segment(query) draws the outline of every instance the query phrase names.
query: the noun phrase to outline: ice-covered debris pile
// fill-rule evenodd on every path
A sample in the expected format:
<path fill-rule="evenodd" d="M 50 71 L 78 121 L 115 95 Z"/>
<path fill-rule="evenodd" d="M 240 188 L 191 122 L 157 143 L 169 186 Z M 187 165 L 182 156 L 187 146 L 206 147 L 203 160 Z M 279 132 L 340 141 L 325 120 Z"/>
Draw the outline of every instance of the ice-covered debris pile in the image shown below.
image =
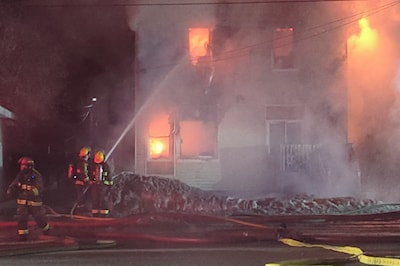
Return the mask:
<path fill-rule="evenodd" d="M 205 191 L 198 188 L 192 187 L 178 180 L 153 176 L 144 176 L 124 172 L 115 177 L 115 182 L 110 191 L 113 203 L 113 211 L 114 215 L 122 217 L 137 213 L 150 211 L 157 212 L 171 211 L 195 214 L 242 215 L 274 215 L 297 214 L 342 214 L 355 211 L 373 206 L 378 203 L 373 200 L 357 200 L 351 197 L 335 198 L 315 198 L 311 196 L 298 196 L 291 198 L 264 198 L 251 200 L 219 195 L 220 194 L 210 191 Z"/>

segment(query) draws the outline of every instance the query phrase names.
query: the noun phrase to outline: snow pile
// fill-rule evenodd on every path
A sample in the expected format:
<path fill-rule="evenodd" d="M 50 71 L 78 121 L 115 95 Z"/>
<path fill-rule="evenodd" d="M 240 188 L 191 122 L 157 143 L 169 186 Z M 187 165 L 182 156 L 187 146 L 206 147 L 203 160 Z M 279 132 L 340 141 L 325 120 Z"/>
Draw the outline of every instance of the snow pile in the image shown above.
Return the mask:
<path fill-rule="evenodd" d="M 377 205 L 377 202 L 373 200 L 359 200 L 350 197 L 336 198 L 316 198 L 306 195 L 302 195 L 290 198 L 267 198 L 247 200 L 243 199 L 220 195 L 216 192 L 202 190 L 198 188 L 192 187 L 180 181 L 173 179 L 154 176 L 144 176 L 124 172 L 115 177 L 114 184 L 111 189 L 110 194 L 113 204 L 113 211 L 114 215 L 122 217 L 143 212 L 178 212 L 195 214 L 218 215 L 274 215 L 311 214 L 342 214 L 354 212 Z"/>

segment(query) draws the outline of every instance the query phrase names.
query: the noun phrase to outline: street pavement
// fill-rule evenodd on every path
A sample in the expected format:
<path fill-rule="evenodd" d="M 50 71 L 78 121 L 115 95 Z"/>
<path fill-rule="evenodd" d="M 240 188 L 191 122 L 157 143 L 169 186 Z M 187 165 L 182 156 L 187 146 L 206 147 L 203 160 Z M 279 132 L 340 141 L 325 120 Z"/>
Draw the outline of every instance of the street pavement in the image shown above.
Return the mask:
<path fill-rule="evenodd" d="M 267 263 L 285 261 L 296 261 L 302 265 L 329 263 L 329 265 L 336 265 L 332 263 L 337 263 L 341 265 L 358 265 L 354 259 L 350 260 L 348 256 L 330 251 L 324 251 L 302 248 L 291 250 L 287 247 L 275 245 L 261 245 L 257 247 L 238 245 L 230 246 L 193 247 L 183 248 L 153 248 L 149 249 L 127 248 L 89 249 L 85 249 L 62 251 L 53 251 L 29 254 L 23 256 L 1 257 L 0 260 L 1 265 L 139 265 L 186 266 L 191 265 L 222 266 L 249 266 L 264 265 Z"/>
<path fill-rule="evenodd" d="M 50 235 L 43 235 L 32 220 L 29 223 L 30 231 L 29 240 L 25 242 L 18 242 L 15 216 L 3 217 L 0 221 L 0 265 L 164 265 L 220 265 L 265 265 L 271 263 L 278 265 L 363 265 L 353 255 L 318 247 L 291 247 L 279 241 L 279 237 L 292 237 L 299 240 L 305 240 L 320 244 L 359 247 L 368 254 L 381 257 L 400 255 L 400 246 L 396 240 L 399 233 L 397 223 L 384 221 L 384 226 L 393 228 L 390 238 L 364 238 L 353 241 L 349 238 L 341 238 L 334 237 L 341 233 L 350 235 L 355 232 L 354 226 L 362 228 L 365 224 L 346 223 L 346 227 L 336 222 L 318 220 L 302 220 L 291 217 L 219 217 L 172 213 L 143 213 L 121 218 L 103 218 L 86 215 L 71 215 L 66 211 L 55 211 L 50 208 L 48 214 L 51 230 Z M 367 222 L 366 228 L 378 235 L 381 225 L 374 220 L 373 226 Z M 364 235 L 365 231 L 358 231 Z"/>
<path fill-rule="evenodd" d="M 262 265 L 273 262 L 286 260 L 313 259 L 332 259 L 342 261 L 350 256 L 330 251 L 289 247 L 275 240 L 270 240 L 275 230 L 239 230 L 228 221 L 211 222 L 203 217 L 189 217 L 179 220 L 174 216 L 150 214 L 143 214 L 126 218 L 99 218 L 77 215 L 60 214 L 48 216 L 52 227 L 50 235 L 42 235 L 40 231 L 35 225 L 34 221 L 29 222 L 30 230 L 29 241 L 23 242 L 17 241 L 16 224 L 15 220 L 6 220 L 0 221 L 0 265 L 205 265 L 209 266 L 216 265 Z"/>

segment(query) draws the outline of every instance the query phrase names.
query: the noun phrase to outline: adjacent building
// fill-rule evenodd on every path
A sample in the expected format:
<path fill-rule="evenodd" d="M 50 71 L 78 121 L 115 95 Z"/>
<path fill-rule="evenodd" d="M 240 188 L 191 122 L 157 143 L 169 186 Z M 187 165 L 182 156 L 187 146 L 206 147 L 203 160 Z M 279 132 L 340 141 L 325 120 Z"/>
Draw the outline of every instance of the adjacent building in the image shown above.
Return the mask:
<path fill-rule="evenodd" d="M 4 123 L 6 119 L 15 119 L 15 117 L 13 113 L 7 109 L 1 106 L 0 107 L 0 188 L 2 188 L 3 189 L 6 184 L 4 184 L 4 163 L 3 150 L 4 144 L 3 135 Z"/>

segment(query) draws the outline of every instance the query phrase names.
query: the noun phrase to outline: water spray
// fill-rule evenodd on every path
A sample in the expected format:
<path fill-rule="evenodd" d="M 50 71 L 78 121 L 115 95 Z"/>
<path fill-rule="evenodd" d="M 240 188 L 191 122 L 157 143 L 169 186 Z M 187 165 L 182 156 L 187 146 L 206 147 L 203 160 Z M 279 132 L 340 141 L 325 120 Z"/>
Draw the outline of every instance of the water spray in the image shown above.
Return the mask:
<path fill-rule="evenodd" d="M 145 101 L 143 104 L 137 111 L 134 115 L 132 119 L 127 126 L 123 131 L 115 143 L 106 155 L 105 160 L 109 160 L 108 159 L 125 136 L 135 123 L 137 119 L 143 112 L 147 107 L 149 104 L 161 90 L 161 88 L 166 87 L 165 85 L 173 73 L 177 72 L 180 66 L 181 66 L 185 65 L 180 63 L 186 59 L 182 58 L 181 62 L 180 62 L 170 71 L 168 75 L 159 85 L 159 86 L 154 89 L 151 94 Z"/>
<path fill-rule="evenodd" d="M 144 109 L 144 104 L 139 110 L 139 111 L 133 118 L 128 125 L 124 130 L 115 143 L 108 153 L 106 155 L 105 161 L 109 160 L 108 159 L 111 155 L 115 149 L 117 147 L 124 137 L 134 124 L 138 115 L 139 115 L 141 109 Z"/>

